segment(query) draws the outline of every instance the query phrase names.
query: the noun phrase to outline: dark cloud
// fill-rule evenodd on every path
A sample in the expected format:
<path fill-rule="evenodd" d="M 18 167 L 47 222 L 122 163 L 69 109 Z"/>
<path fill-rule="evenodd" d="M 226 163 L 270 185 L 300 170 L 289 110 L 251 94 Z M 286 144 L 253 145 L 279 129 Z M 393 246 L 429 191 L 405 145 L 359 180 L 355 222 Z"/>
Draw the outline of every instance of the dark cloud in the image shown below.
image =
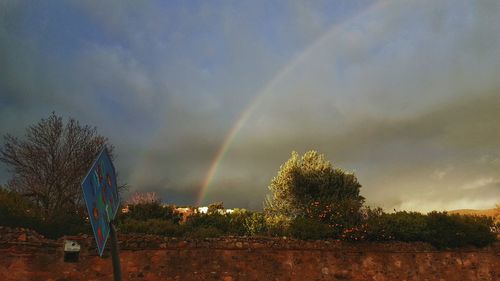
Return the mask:
<path fill-rule="evenodd" d="M 500 190 L 495 191 L 496 185 L 490 185 L 484 188 L 487 194 L 473 189 L 462 188 L 483 178 L 500 179 L 497 170 L 500 165 L 500 129 L 497 121 L 500 110 L 500 94 L 486 94 L 460 99 L 445 105 L 441 108 L 422 113 L 418 116 L 396 120 L 376 119 L 366 120 L 352 126 L 345 132 L 338 134 L 333 130 L 326 129 L 318 134 L 307 132 L 307 123 L 302 122 L 285 134 L 261 136 L 240 140 L 233 148 L 220 169 L 220 181 L 214 182 L 214 189 L 219 193 L 226 189 L 235 189 L 246 194 L 259 194 L 262 201 L 267 191 L 266 186 L 293 149 L 303 152 L 309 149 L 316 149 L 325 154 L 334 164 L 355 172 L 364 186 L 363 193 L 370 203 L 383 205 L 388 208 L 406 206 L 425 210 L 431 208 L 423 204 L 409 206 L 409 202 L 429 200 L 430 206 L 437 208 L 433 198 L 441 201 L 442 208 L 453 207 L 455 203 L 464 206 L 470 201 L 477 205 L 484 201 L 494 203 L 498 198 Z M 227 186 L 223 182 L 231 179 L 240 180 L 231 186 Z"/>
<path fill-rule="evenodd" d="M 495 0 L 472 3 L 449 1 L 412 1 L 403 3 L 375 1 L 310 2 L 294 1 L 283 4 L 256 1 L 215 4 L 183 2 L 72 1 L 29 4 L 17 1 L 0 1 L 0 132 L 21 135 L 26 126 L 55 111 L 65 116 L 72 116 L 84 123 L 94 125 L 115 144 L 120 175 L 131 185 L 131 191 L 142 190 L 157 191 L 167 203 L 193 204 L 221 146 L 243 112 L 250 112 L 221 161 L 203 202 L 224 201 L 228 207 L 261 208 L 269 182 L 292 151 L 320 150 L 338 166 L 355 172 L 364 186 L 363 193 L 370 203 L 385 207 L 421 210 L 452 208 L 487 208 L 500 200 L 498 189 L 500 159 L 499 132 L 500 93 L 498 52 L 500 45 L 499 3 Z M 0 173 L 0 184 L 8 179 L 8 175 Z"/>

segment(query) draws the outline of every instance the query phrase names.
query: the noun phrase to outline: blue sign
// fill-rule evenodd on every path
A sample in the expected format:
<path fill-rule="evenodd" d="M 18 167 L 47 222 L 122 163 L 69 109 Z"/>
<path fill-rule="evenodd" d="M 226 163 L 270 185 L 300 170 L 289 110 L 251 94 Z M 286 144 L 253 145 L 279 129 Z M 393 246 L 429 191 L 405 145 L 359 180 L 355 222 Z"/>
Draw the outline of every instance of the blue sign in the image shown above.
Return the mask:
<path fill-rule="evenodd" d="M 120 204 L 116 179 L 116 173 L 106 147 L 100 153 L 82 183 L 82 187 L 85 201 L 88 211 L 90 221 L 96 241 L 98 253 L 101 257 L 110 231 L 110 221 L 114 219 L 118 210 Z"/>

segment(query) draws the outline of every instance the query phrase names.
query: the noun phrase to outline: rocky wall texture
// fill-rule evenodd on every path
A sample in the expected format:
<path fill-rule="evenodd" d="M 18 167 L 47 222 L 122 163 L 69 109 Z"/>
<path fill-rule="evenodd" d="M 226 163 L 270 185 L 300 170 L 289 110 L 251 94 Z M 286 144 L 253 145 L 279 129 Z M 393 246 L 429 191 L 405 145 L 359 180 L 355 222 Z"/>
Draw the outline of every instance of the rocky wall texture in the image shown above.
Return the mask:
<path fill-rule="evenodd" d="M 445 280 L 500 280 L 500 244 L 482 249 L 437 250 L 428 244 L 420 243 L 348 243 L 336 241 L 301 241 L 282 238 L 250 238 L 232 237 L 198 240 L 186 240 L 145 235 L 141 236 L 120 235 L 119 240 L 123 280 L 221 280 L 225 281 L 246 280 Z M 48 240 L 29 230 L 15 229 L 0 227 L 0 280 L 50 280 L 54 281 L 75 280 L 112 280 L 111 259 L 107 250 L 102 258 L 97 256 L 92 236 L 67 237 L 77 241 L 82 245 L 79 261 L 74 263 L 63 262 L 63 239 L 56 241 Z"/>

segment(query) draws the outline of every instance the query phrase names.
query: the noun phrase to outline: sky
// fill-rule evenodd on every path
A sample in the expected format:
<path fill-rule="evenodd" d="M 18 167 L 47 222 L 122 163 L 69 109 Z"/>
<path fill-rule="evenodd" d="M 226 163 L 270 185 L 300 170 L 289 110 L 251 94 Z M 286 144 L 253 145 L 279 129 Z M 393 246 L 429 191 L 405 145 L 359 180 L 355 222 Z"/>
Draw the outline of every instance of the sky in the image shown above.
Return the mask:
<path fill-rule="evenodd" d="M 23 137 L 26 127 L 54 112 L 93 126 L 115 146 L 115 165 L 121 181 L 129 185 L 129 194 L 138 191 L 157 192 L 165 203 L 184 205 L 203 205 L 222 200 L 226 206 L 261 210 L 270 181 L 294 150 L 302 153 L 312 149 L 324 154 L 335 166 L 355 173 L 362 185 L 361 192 L 369 205 L 391 210 L 431 211 L 469 208 L 486 209 L 500 203 L 500 2 L 495 0 L 473 1 L 457 0 L 443 1 L 292 1 L 31 1 L 0 0 L 0 133 Z M 10 179 L 5 166 L 0 166 L 0 185 Z"/>

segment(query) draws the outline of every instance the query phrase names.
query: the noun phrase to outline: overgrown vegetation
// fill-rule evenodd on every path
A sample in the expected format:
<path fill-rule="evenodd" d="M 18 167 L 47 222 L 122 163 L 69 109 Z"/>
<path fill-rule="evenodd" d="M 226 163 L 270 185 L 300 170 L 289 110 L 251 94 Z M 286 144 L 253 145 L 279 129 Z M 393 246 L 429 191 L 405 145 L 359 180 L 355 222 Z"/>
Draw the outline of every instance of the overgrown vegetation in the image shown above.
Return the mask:
<path fill-rule="evenodd" d="M 373 209 L 367 208 L 361 209 L 362 217 L 359 225 L 340 231 L 334 227 L 316 220 L 300 217 L 291 220 L 287 218 L 278 216 L 266 218 L 263 212 L 254 212 L 242 209 L 237 209 L 230 213 L 213 212 L 205 214 L 197 214 L 190 216 L 186 223 L 180 223 L 181 216 L 175 212 L 173 206 L 163 206 L 158 202 L 144 204 L 130 205 L 128 213 L 118 215 L 118 228 L 121 233 L 133 233 L 152 234 L 176 237 L 203 238 L 225 236 L 286 236 L 304 240 L 335 239 L 350 241 L 403 241 L 410 242 L 417 241 L 428 242 L 439 248 L 451 248 L 471 245 L 481 247 L 491 244 L 496 238 L 494 221 L 491 217 L 451 214 L 440 212 L 432 212 L 426 215 L 414 212 L 405 212 L 385 213 L 379 208 Z M 90 233 L 90 225 L 81 222 L 76 218 L 66 217 L 60 218 L 59 223 L 55 224 L 45 221 L 37 214 L 37 207 L 31 202 L 16 192 L 0 188 L 0 223 L 5 226 L 31 228 L 50 238 L 56 238 L 63 234 Z"/>
<path fill-rule="evenodd" d="M 438 248 L 450 248 L 468 246 L 486 246 L 494 242 L 500 230 L 500 224 L 490 217 L 432 212 L 428 214 L 413 212 L 384 213 L 380 208 L 363 207 L 364 199 L 360 194 L 361 185 L 355 175 L 334 167 L 325 156 L 314 151 L 308 151 L 301 157 L 294 151 L 290 159 L 281 166 L 280 170 L 269 186 L 271 193 L 265 202 L 263 213 L 239 209 L 227 213 L 222 202 L 210 204 L 206 213 L 201 213 L 191 208 L 187 219 L 172 206 L 161 205 L 160 197 L 155 193 L 135 193 L 126 203 L 129 212 L 118 215 L 117 223 L 121 233 L 140 233 L 179 237 L 202 238 L 224 236 L 287 236 L 305 240 L 332 239 L 351 241 L 417 241 L 428 242 Z M 7 135 L 4 146 L 0 149 L 0 160 L 9 166 L 13 176 L 6 189 L 0 186 L 0 225 L 31 228 L 49 238 L 57 238 L 65 234 L 91 233 L 91 228 L 87 220 L 79 184 L 95 155 L 108 142 L 105 138 L 96 134 L 95 128 L 81 125 L 71 118 L 65 126 L 61 118 L 54 114 L 27 129 L 26 141 Z"/>
<path fill-rule="evenodd" d="M 63 235 L 72 235 L 80 233 L 91 233 L 90 225 L 77 214 L 71 213 L 56 216 L 49 220 L 45 219 L 41 214 L 39 207 L 34 203 L 17 192 L 0 187 L 0 225 L 4 226 L 30 228 L 49 238 L 57 238 Z"/>
<path fill-rule="evenodd" d="M 467 246 L 484 247 L 494 242 L 496 235 L 493 231 L 495 225 L 491 217 L 449 214 L 442 212 L 433 212 L 426 215 L 415 212 L 405 212 L 385 213 L 379 208 L 374 209 L 368 208 L 361 209 L 362 217 L 359 225 L 339 230 L 334 227 L 320 221 L 299 216 L 293 219 L 277 216 L 266 218 L 264 213 L 238 209 L 231 213 L 222 214 L 218 212 L 192 215 L 183 225 L 176 215 L 172 215 L 172 206 L 163 207 L 155 202 L 156 206 L 148 205 L 149 211 L 144 211 L 145 206 L 138 207 L 134 206 L 130 210 L 142 210 L 135 215 L 127 214 L 120 216 L 119 230 L 123 233 L 139 233 L 163 235 L 173 237 L 206 238 L 224 236 L 286 236 L 304 240 L 337 239 L 347 241 L 396 241 L 413 242 L 418 241 L 430 243 L 438 248 L 451 248 Z M 163 208 L 164 213 L 156 211 Z"/>

